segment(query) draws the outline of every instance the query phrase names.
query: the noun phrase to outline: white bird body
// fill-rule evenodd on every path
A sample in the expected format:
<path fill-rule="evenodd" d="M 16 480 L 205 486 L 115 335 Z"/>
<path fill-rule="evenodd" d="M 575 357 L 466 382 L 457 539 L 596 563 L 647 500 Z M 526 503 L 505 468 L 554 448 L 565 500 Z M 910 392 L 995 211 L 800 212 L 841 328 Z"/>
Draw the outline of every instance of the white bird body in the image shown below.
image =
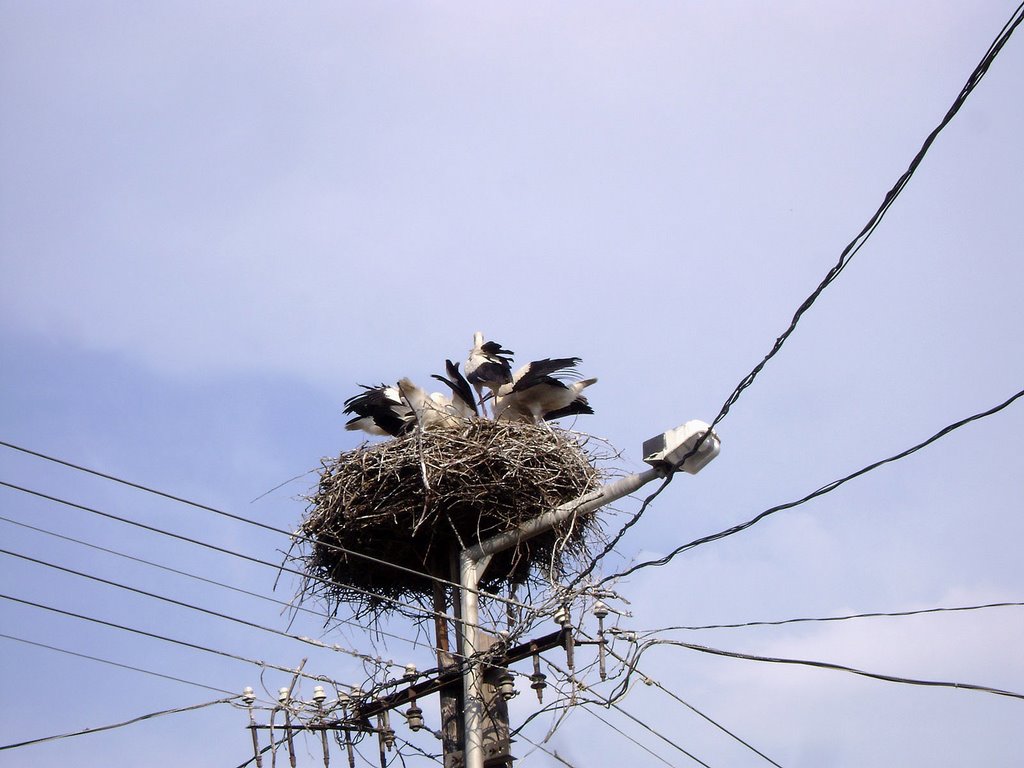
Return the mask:
<path fill-rule="evenodd" d="M 562 371 L 562 376 L 571 376 L 579 358 L 559 358 L 534 361 L 522 367 L 512 376 L 513 380 L 497 389 L 493 415 L 496 420 L 523 421 L 538 423 L 567 415 L 593 413 L 582 391 L 598 381 L 595 377 L 567 384 L 554 375 Z"/>
<path fill-rule="evenodd" d="M 419 423 L 421 429 L 430 429 L 438 427 L 453 426 L 458 424 L 459 417 L 456 413 L 451 399 L 438 392 L 430 394 L 407 378 L 403 378 L 398 383 L 398 389 L 403 400 L 413 412 L 415 420 Z"/>

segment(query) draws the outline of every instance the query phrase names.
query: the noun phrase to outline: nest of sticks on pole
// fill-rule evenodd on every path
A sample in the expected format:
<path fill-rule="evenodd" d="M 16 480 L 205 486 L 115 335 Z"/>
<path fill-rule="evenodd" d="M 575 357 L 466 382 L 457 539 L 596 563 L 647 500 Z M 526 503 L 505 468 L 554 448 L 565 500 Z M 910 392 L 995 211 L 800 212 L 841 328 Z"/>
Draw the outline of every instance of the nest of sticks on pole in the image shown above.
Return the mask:
<path fill-rule="evenodd" d="M 427 604 L 434 594 L 435 577 L 457 582 L 457 552 L 540 515 L 599 486 L 599 471 L 594 464 L 609 453 L 591 437 L 545 425 L 481 420 L 466 420 L 460 426 L 422 431 L 377 444 L 370 444 L 322 461 L 320 482 L 309 502 L 299 533 L 305 540 L 298 556 L 306 575 L 299 599 L 311 594 L 325 603 L 332 616 L 345 605 L 357 616 L 376 618 L 402 609 L 396 602 Z M 483 575 L 481 588 L 491 591 L 567 578 L 589 553 L 597 527 L 594 513 L 572 516 L 566 523 L 494 556 Z"/>

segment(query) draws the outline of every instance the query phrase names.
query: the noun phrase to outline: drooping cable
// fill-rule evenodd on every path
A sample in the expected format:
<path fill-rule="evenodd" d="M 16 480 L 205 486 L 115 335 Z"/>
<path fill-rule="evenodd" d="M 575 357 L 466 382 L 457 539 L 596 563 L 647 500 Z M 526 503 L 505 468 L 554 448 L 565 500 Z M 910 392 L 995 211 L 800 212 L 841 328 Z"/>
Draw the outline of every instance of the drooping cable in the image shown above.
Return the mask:
<path fill-rule="evenodd" d="M 342 624 L 363 628 L 363 624 L 353 619 L 342 618 L 335 615 L 331 615 L 255 592 L 135 556 L 90 542 L 0 515 L 0 520 L 17 526 L 138 563 L 248 596 L 292 610 L 305 613 Z M 415 647 L 424 645 L 421 641 L 415 640 L 375 627 L 374 634 L 409 643 Z"/>
<path fill-rule="evenodd" d="M 599 714 L 591 707 L 585 705 L 581 705 L 582 709 L 590 714 L 603 723 L 608 727 L 639 747 L 666 765 L 673 766 L 673 764 L 610 722 Z M 700 763 L 702 766 L 707 764 Z"/>
<path fill-rule="evenodd" d="M 234 692 L 190 680 L 103 658 L 15 636 L 0 632 L 0 638 L 72 656 L 105 664 L 127 670 L 141 673 L 175 682 L 181 683 L 215 692 L 235 696 Z"/>
<path fill-rule="evenodd" d="M 198 509 L 275 533 L 287 536 L 293 541 L 319 545 L 328 549 L 418 577 L 425 578 L 448 587 L 463 588 L 458 583 L 394 563 L 329 542 L 318 542 L 297 532 L 292 532 L 156 489 L 40 452 L 0 440 L 0 446 L 27 454 L 78 471 L 98 477 Z M 474 588 L 471 591 L 487 599 L 508 604 L 534 613 L 538 613 L 538 608 L 507 597 Z"/>
<path fill-rule="evenodd" d="M 890 208 L 909 182 L 937 137 L 956 115 L 974 89 L 982 79 L 1001 50 L 1024 18 L 1024 2 L 1014 11 L 971 74 L 940 122 L 928 135 L 907 168 L 884 197 L 881 204 L 862 229 L 844 248 L 835 264 L 820 283 L 797 309 L 788 326 L 776 340 L 769 351 L 740 382 L 725 401 L 711 425 L 711 430 L 724 419 L 745 390 L 751 385 L 770 360 L 776 355 L 795 330 L 801 319 L 829 285 L 838 277 L 876 229 Z M 597 563 L 614 550 L 625 534 L 641 517 L 656 497 L 667 487 L 674 477 L 674 473 L 666 476 L 660 485 L 593 559 L 586 571 L 572 581 L 574 586 L 592 572 Z M 710 433 L 710 429 L 689 453 L 694 455 Z"/>
<path fill-rule="evenodd" d="M 117 729 L 162 716 L 193 711 L 219 704 L 229 703 L 239 697 L 235 694 L 234 696 L 194 705 L 164 710 L 146 714 L 122 722 L 85 729 L 78 731 L 38 738 L 0 746 L 0 751 L 13 749 L 58 740 L 70 738 Z"/>
<path fill-rule="evenodd" d="M 639 670 L 636 663 L 638 659 L 631 661 L 615 651 L 611 644 L 605 644 L 605 652 L 628 667 L 631 673 L 638 674 L 645 683 L 657 688 L 675 700 L 746 748 L 778 768 L 782 768 L 779 764 L 748 742 L 682 698 L 655 679 Z M 613 693 L 607 697 L 609 701 L 615 701 L 624 696 L 628 687 L 628 677 L 621 687 L 621 693 Z M 596 639 L 586 633 L 582 633 L 589 642 L 598 642 Z"/>
<path fill-rule="evenodd" d="M 925 440 L 905 450 L 884 459 L 872 463 L 842 478 L 832 481 L 797 500 L 772 507 L 760 513 L 750 520 L 719 532 L 702 537 L 677 547 L 664 557 L 635 564 L 617 573 L 608 576 L 601 580 L 599 584 L 624 577 L 644 568 L 655 566 L 663 566 L 680 554 L 701 545 L 718 540 L 745 530 L 776 512 L 794 508 L 837 489 L 846 483 L 876 469 L 904 458 L 926 447 L 952 432 L 970 423 L 999 413 L 1024 395 L 1023 389 L 1002 403 L 983 412 L 975 414 L 946 426 Z"/>
<path fill-rule="evenodd" d="M 592 703 L 597 703 L 603 707 L 616 710 L 655 736 L 700 765 L 710 768 L 707 764 L 698 758 L 683 747 L 625 709 L 615 701 L 599 694 L 573 675 L 546 657 L 541 656 L 549 667 L 555 670 L 578 689 L 587 693 L 595 699 Z M 587 709 L 585 703 L 582 708 Z"/>
<path fill-rule="evenodd" d="M 675 640 L 660 639 L 648 641 L 638 649 L 636 658 L 651 647 L 664 645 L 684 648 L 704 653 L 738 659 L 781 664 L 807 666 L 845 672 L 878 680 L 916 686 L 953 688 L 969 690 L 1001 696 L 1024 700 L 1024 694 L 982 685 L 959 682 L 939 681 L 918 679 L 872 672 L 829 662 L 788 658 L 769 657 L 724 650 Z"/>
<path fill-rule="evenodd" d="M 431 617 L 461 621 L 450 614 L 443 613 L 418 605 L 403 602 L 394 598 L 360 588 L 349 584 L 345 584 L 288 567 L 282 564 L 276 564 L 187 536 L 169 531 L 58 497 L 5 481 L 0 480 L 0 486 L 7 488 L 126 524 L 145 530 L 199 546 L 254 563 L 272 568 L 278 572 L 288 573 L 313 580 L 329 586 L 341 586 L 349 590 Z"/>
<path fill-rule="evenodd" d="M 939 607 L 891 612 L 868 612 L 836 616 L 794 618 L 769 621 L 754 621 L 738 623 L 689 626 L 674 626 L 637 632 L 642 636 L 650 636 L 672 631 L 691 631 L 770 626 L 778 626 L 797 623 L 824 622 L 835 622 L 866 618 L 895 617 L 903 617 L 950 612 L 959 612 L 1008 607 L 1024 607 L 1024 602 L 996 602 L 987 604 L 950 607 Z"/>
<path fill-rule="evenodd" d="M 338 645 L 331 645 L 308 637 L 296 635 L 252 622 L 247 620 L 163 595 L 90 574 L 9 550 L 0 548 L 0 555 L 5 555 L 80 577 L 180 607 L 232 622 L 268 633 L 302 642 L 323 649 L 341 652 L 370 664 L 379 664 L 382 660 Z"/>
<path fill-rule="evenodd" d="M 173 644 L 235 660 L 262 668 L 270 669 L 295 675 L 297 670 L 260 660 L 253 659 L 188 641 L 173 638 L 155 633 L 51 606 L 10 595 L 0 593 L 1 599 L 44 610 L 71 618 L 77 619 Z M 298 674 L 302 677 L 313 681 L 329 683 L 333 685 L 350 689 L 354 687 L 320 675 Z"/>

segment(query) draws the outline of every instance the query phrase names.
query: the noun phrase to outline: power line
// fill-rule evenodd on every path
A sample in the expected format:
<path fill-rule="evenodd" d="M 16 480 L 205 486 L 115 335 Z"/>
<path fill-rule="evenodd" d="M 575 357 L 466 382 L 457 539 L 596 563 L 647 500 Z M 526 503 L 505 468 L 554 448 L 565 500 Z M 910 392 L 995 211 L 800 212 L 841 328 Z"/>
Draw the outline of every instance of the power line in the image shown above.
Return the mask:
<path fill-rule="evenodd" d="M 724 419 L 745 390 L 751 385 L 770 360 L 777 354 L 794 331 L 801 318 L 833 281 L 838 277 L 876 229 L 890 208 L 909 182 L 937 137 L 958 112 L 974 89 L 985 75 L 998 54 L 1024 18 L 1024 2 L 1016 8 L 993 41 L 942 119 L 927 137 L 907 168 L 884 197 L 882 203 L 859 233 L 845 247 L 835 265 L 827 272 L 825 277 L 797 309 L 788 327 L 776 340 L 767 354 L 740 382 L 726 400 L 706 433 L 689 454 L 696 453 L 713 428 Z M 669 485 L 675 473 L 668 475 L 654 492 L 646 498 L 640 508 L 595 557 L 586 571 L 573 581 L 573 586 L 591 573 L 596 564 L 614 549 L 623 536 L 640 518 L 653 500 Z"/>
<path fill-rule="evenodd" d="M 293 610 L 310 614 L 325 619 L 362 628 L 364 626 L 360 622 L 317 611 L 235 586 L 184 571 L 73 537 L 0 515 L 0 520 L 18 526 L 125 559 L 249 596 Z M 425 644 L 379 628 L 374 629 L 375 634 L 409 643 L 415 647 Z M 424 646 L 435 650 L 432 646 Z"/>
<path fill-rule="evenodd" d="M 544 752 L 559 762 L 571 768 L 576 768 L 575 766 L 557 753 L 557 751 L 551 750 L 546 747 L 541 743 L 532 740 L 520 731 L 517 736 L 538 749 Z M 528 752 L 526 756 L 530 755 Z"/>
<path fill-rule="evenodd" d="M 266 561 L 190 537 L 172 532 L 71 501 L 1 480 L 0 485 L 17 491 L 126 524 L 203 547 L 218 552 L 268 567 L 280 572 L 288 573 L 313 580 L 329 586 L 339 586 L 363 595 L 377 599 L 432 617 L 448 620 L 462 621 L 450 614 L 442 613 L 422 606 L 404 602 L 381 594 L 312 574 L 307 574 L 302 571 Z"/>
<path fill-rule="evenodd" d="M 646 631 L 639 633 L 646 636 L 671 631 L 684 630 L 688 631 L 765 626 L 777 626 L 796 623 L 817 622 L 834 622 L 865 618 L 890 617 L 903 617 L 926 614 L 969 611 L 1005 607 L 1019 607 L 1024 606 L 1024 602 L 998 602 L 988 604 L 952 607 L 941 607 L 893 612 L 869 612 L 837 616 L 801 618 L 794 618 L 770 621 L 756 621 L 728 624 L 689 626 L 675 626 Z"/>
<path fill-rule="evenodd" d="M 608 705 L 627 717 L 651 733 L 672 746 L 676 749 L 702 766 L 706 768 L 711 768 L 707 764 L 682 747 L 659 732 L 643 721 L 626 710 L 616 703 L 608 701 Z"/>
<path fill-rule="evenodd" d="M 924 680 L 871 672 L 828 662 L 787 658 L 768 657 L 718 649 L 706 646 L 678 641 L 661 639 L 647 641 L 637 652 L 637 658 L 648 649 L 657 645 L 666 645 L 679 647 L 719 656 L 763 662 L 808 666 L 845 672 L 889 682 L 928 687 L 943 687 L 972 690 L 1002 696 L 1024 700 L 1024 694 L 970 683 Z"/>
<path fill-rule="evenodd" d="M 849 481 L 885 465 L 902 459 L 918 451 L 954 431 L 972 422 L 995 414 L 1006 408 L 1024 395 L 1023 389 L 1002 403 L 985 411 L 960 420 L 945 427 L 925 440 L 899 453 L 868 465 L 842 478 L 833 481 L 808 494 L 799 500 L 778 505 L 762 512 L 750 520 L 714 534 L 699 538 L 676 548 L 662 558 L 638 563 L 624 570 L 606 577 L 599 582 L 600 584 L 627 576 L 643 568 L 664 565 L 680 554 L 701 545 L 718 540 L 745 530 L 774 513 L 796 507 L 835 490 Z"/>
<path fill-rule="evenodd" d="M 662 691 L 681 704 L 686 707 L 718 729 L 722 731 L 748 749 L 752 751 L 770 763 L 780 768 L 779 764 L 759 750 L 714 720 L 709 716 L 681 698 L 675 693 L 656 680 L 643 673 L 638 669 L 634 667 L 634 671 L 641 676 L 645 682 L 648 682 Z"/>
<path fill-rule="evenodd" d="M 76 657 L 89 660 L 148 675 L 205 689 L 219 693 L 234 695 L 234 692 L 182 678 L 119 662 L 66 649 L 27 639 L 6 634 L 0 633 L 1 638 Z"/>
<path fill-rule="evenodd" d="M 610 645 L 606 644 L 605 649 L 608 654 L 622 662 L 629 670 L 625 681 L 621 686 L 622 693 L 617 696 L 614 690 L 607 700 L 614 701 L 624 696 L 628 685 L 629 675 L 633 673 L 639 675 L 646 684 L 653 685 L 727 735 L 748 749 L 778 768 L 782 768 L 779 764 L 749 743 L 686 701 L 659 682 L 639 670 L 636 663 L 638 658 L 632 662 L 616 652 Z M 590 641 L 594 642 L 594 638 L 584 634 Z"/>
<path fill-rule="evenodd" d="M 0 548 L 0 554 L 17 558 L 73 575 L 88 579 L 157 600 L 256 629 L 285 638 L 296 640 L 319 648 L 341 652 L 368 663 L 379 664 L 381 660 L 338 645 L 330 645 L 311 638 L 292 634 L 223 613 L 114 581 L 35 558 L 16 552 Z"/>
<path fill-rule="evenodd" d="M 426 578 L 440 584 L 461 589 L 461 585 L 455 582 L 353 550 L 334 543 L 317 541 L 296 531 L 292 532 L 156 489 L 30 449 L 0 440 L 0 446 L 14 450 L 139 490 L 173 501 L 285 536 L 294 541 L 318 545 L 348 555 L 419 577 Z M 539 609 L 513 599 L 474 588 L 470 590 L 482 597 L 515 606 L 533 613 L 540 613 Z"/>
<path fill-rule="evenodd" d="M 607 726 L 647 752 L 666 765 L 671 767 L 672 763 L 656 753 L 648 747 L 620 729 L 600 715 L 590 707 L 581 704 L 582 709 L 596 718 Z"/>
<path fill-rule="evenodd" d="M 0 515 L 0 520 L 25 528 L 126 559 L 250 596 L 288 608 L 312 614 L 322 618 L 330 619 L 339 623 L 364 628 L 362 624 L 355 620 L 332 616 L 250 591 L 157 563 L 43 528 L 22 522 Z M 414 647 L 423 647 L 434 652 L 438 650 L 437 646 L 390 632 L 375 626 L 373 634 L 405 642 Z M 450 650 L 446 652 L 454 659 L 468 659 L 465 655 Z M 403 668 L 405 666 L 389 660 L 388 665 Z M 379 658 L 368 657 L 376 664 L 385 663 Z M 339 646 L 328 646 L 333 650 L 347 651 Z M 385 687 L 390 684 L 385 683 L 380 686 Z"/>
<path fill-rule="evenodd" d="M 304 678 L 320 682 L 325 682 L 337 686 L 346 685 L 322 675 L 316 676 L 298 672 L 294 669 L 273 664 L 265 661 L 252 659 L 229 652 L 166 636 L 144 630 L 73 612 L 9 595 L 0 593 L 0 598 L 13 602 L 101 625 L 204 652 L 217 655 L 266 669 L 270 669 L 294 675 L 298 674 Z"/>
<path fill-rule="evenodd" d="M 86 735 L 124 727 L 161 716 L 192 711 L 220 704 L 229 703 L 239 696 L 234 696 L 194 705 L 164 710 L 143 715 L 118 723 L 91 728 L 73 732 L 39 738 L 0 746 L 0 750 L 8 750 L 46 742 Z"/>
<path fill-rule="evenodd" d="M 707 764 L 642 720 L 624 709 L 615 701 L 602 696 L 567 671 L 545 657 L 542 657 L 547 665 L 556 671 L 579 689 L 595 697 L 600 705 L 609 708 L 614 709 L 619 712 L 683 754 L 706 768 L 710 768 Z M 615 727 L 608 723 L 609 727 Z M 584 704 L 584 709 L 588 708 Z"/>
<path fill-rule="evenodd" d="M 322 611 L 317 611 L 235 586 L 132 555 L 127 553 L 70 536 L 48 529 L 30 524 L 0 515 L 1 521 L 72 543 L 134 562 L 215 586 L 291 609 L 311 614 L 324 619 L 334 619 L 344 623 L 356 623 L 349 620 L 337 619 Z"/>
<path fill-rule="evenodd" d="M 778 337 L 770 351 L 739 384 L 723 405 L 712 426 L 716 425 L 724 418 L 746 388 L 750 386 L 769 360 L 775 356 L 795 329 L 802 316 L 845 268 L 875 230 L 890 208 L 907 185 L 937 137 L 955 116 L 987 72 L 993 61 L 1024 17 L 1024 2 L 1013 13 L 955 98 L 953 103 L 937 126 L 931 131 L 905 171 L 886 194 L 880 206 L 860 232 L 843 250 L 836 264 L 831 268 L 817 288 L 809 295 L 796 311 L 788 328 Z"/>

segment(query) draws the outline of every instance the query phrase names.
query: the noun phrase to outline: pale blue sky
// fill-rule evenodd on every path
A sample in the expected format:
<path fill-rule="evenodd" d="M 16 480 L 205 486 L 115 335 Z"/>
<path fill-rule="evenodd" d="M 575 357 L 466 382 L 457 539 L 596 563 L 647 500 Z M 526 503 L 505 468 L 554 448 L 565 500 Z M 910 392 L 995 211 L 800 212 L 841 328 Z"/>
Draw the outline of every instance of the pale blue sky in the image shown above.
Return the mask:
<path fill-rule="evenodd" d="M 895 3 L 526 3 L 0 3 L 0 438 L 288 529 L 298 521 L 311 478 L 249 501 L 359 440 L 343 430 L 342 402 L 362 383 L 427 376 L 464 357 L 478 328 L 517 352 L 517 361 L 576 354 L 599 383 L 588 392 L 596 414 L 575 424 L 623 450 L 622 469 L 637 470 L 642 440 L 694 417 L 709 421 L 868 219 L 945 111 L 1013 9 L 1011 2 L 905 2 Z M 679 477 L 622 543 L 610 569 L 729 526 L 921 441 L 947 424 L 1002 402 L 1024 383 L 1020 294 L 1024 44 L 1017 34 L 932 150 L 877 232 L 721 424 L 722 455 L 698 477 Z M 635 629 L 1023 600 L 1019 404 L 823 498 L 621 583 Z M 971 692 L 912 688 L 825 671 L 762 665 L 662 648 L 644 658 L 643 669 L 785 766 L 1019 765 L 1020 701 Z M 672 635 L 747 653 L 820 659 L 895 675 L 977 683 L 1024 693 L 1024 611 L 1010 608 L 974 613 Z M 216 698 L 212 693 L 1 639 L 5 688 L 0 744 Z M 260 659 L 362 682 L 354 661 L 2 557 L 3 591 Z M 0 754 L 0 765 L 209 765 L 238 765 L 248 752 L 245 714 L 225 707 Z M 277 562 L 285 539 L 2 450 L 0 478 Z M 232 690 L 260 682 L 248 666 L 0 601 L 1 631 Z M 0 514 L 264 593 L 273 572 L 2 489 Z M 0 522 L 3 547 L 284 629 L 278 608 L 126 563 Z M 713 766 L 766 764 L 656 691 L 640 686 L 623 704 Z M 550 744 L 577 765 L 649 764 L 650 757 L 581 711 L 570 718 Z M 677 766 L 691 763 L 610 712 L 605 715 Z M 391 639 L 378 652 L 427 667 L 430 655 Z M 366 651 L 371 639 L 351 630 L 326 639 Z M 318 622 L 300 617 L 292 631 L 315 636 Z M 518 697 L 512 716 L 532 713 L 531 696 Z M 267 688 L 288 684 L 284 673 L 266 673 Z M 557 765 L 537 752 L 521 765 Z"/>

